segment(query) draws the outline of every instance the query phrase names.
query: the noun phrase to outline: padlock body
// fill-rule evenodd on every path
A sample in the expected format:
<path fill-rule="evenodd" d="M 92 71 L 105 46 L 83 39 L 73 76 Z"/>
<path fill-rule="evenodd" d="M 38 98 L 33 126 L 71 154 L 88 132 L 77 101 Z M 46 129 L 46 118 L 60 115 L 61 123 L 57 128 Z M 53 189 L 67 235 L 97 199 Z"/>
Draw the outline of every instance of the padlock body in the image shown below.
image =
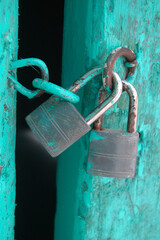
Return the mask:
<path fill-rule="evenodd" d="M 84 119 L 74 106 L 70 103 L 66 101 L 57 100 L 53 97 L 51 97 L 25 118 L 32 131 L 39 141 L 45 147 L 48 152 L 52 157 L 56 157 L 80 138 L 88 132 L 91 128 L 87 124 Z"/>
<path fill-rule="evenodd" d="M 88 159 L 88 172 L 90 172 L 94 175 L 101 176 L 121 178 L 133 178 L 135 174 L 136 163 L 139 134 L 137 133 L 133 133 L 124 132 L 120 130 L 108 129 L 104 129 L 100 131 L 91 130 L 90 139 L 90 145 Z"/>

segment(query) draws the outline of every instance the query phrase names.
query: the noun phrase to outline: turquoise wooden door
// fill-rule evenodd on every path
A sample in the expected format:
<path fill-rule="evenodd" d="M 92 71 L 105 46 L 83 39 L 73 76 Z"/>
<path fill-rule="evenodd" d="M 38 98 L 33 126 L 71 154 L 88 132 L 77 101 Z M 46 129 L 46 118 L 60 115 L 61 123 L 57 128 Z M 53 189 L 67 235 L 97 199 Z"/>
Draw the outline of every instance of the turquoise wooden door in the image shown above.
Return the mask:
<path fill-rule="evenodd" d="M 16 123 L 16 92 L 14 88 L 9 87 L 8 82 L 7 76 L 10 66 L 10 62 L 16 60 L 17 56 L 18 44 L 18 0 L 2 0 L 0 3 L 0 166 L 3 167 L 1 172 L 0 179 L 0 240 L 10 240 L 14 239 L 14 227 L 15 219 L 14 221 L 15 205 L 15 186 L 16 182 L 15 177 L 15 145 Z"/>
<path fill-rule="evenodd" d="M 118 179 L 92 176 L 87 174 L 86 170 L 89 141 L 89 134 L 85 136 L 60 156 L 58 161 L 57 184 L 57 211 L 55 225 L 55 240 L 87 240 L 156 240 L 160 240 L 160 203 L 159 199 L 160 193 L 160 150 L 159 146 L 160 136 L 160 122 L 159 118 L 160 112 L 159 100 L 160 78 L 160 2 L 157 0 L 138 0 L 140 1 L 122 0 L 66 0 L 65 3 L 62 78 L 63 87 L 68 87 L 79 77 L 88 70 L 98 65 L 103 65 L 109 53 L 114 49 L 121 46 L 128 47 L 134 51 L 138 57 L 139 62 L 136 73 L 130 80 L 136 88 L 139 95 L 139 110 L 137 130 L 140 134 L 137 163 L 136 176 L 132 179 Z M 128 100 L 126 94 L 123 94 L 117 104 L 108 111 L 104 117 L 104 126 L 107 128 L 126 129 L 128 105 Z M 96 97 L 101 81 L 100 78 L 93 81 L 90 85 L 86 86 L 80 93 L 82 101 L 77 107 L 85 116 L 96 104 Z M 120 58 L 117 62 L 114 70 L 119 73 L 122 79 L 126 70 L 123 63 L 124 59 Z"/>

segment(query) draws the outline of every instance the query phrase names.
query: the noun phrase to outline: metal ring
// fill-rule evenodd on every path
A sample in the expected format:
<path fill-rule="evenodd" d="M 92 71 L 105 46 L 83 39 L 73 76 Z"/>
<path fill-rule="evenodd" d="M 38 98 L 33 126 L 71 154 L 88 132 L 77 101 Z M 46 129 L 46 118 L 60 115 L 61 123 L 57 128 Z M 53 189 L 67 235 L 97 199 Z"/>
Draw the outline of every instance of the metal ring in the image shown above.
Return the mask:
<path fill-rule="evenodd" d="M 103 81 L 104 87 L 108 86 L 111 90 L 112 88 L 112 76 L 113 66 L 115 62 L 119 56 L 125 56 L 126 58 L 131 64 L 134 63 L 134 65 L 129 67 L 129 69 L 126 75 L 126 79 L 128 75 L 133 75 L 135 71 L 135 69 L 137 65 L 136 56 L 134 52 L 130 49 L 125 47 L 119 47 L 111 52 L 108 57 L 104 66 L 103 75 Z"/>
<path fill-rule="evenodd" d="M 40 71 L 41 69 L 42 79 L 34 79 L 32 83 L 34 87 L 40 88 L 37 90 L 30 90 L 25 87 L 20 83 L 10 74 L 8 74 L 8 77 L 12 82 L 17 90 L 18 91 L 30 99 L 38 97 L 42 95 L 45 91 L 51 94 L 53 94 L 72 103 L 76 103 L 79 102 L 80 98 L 75 94 L 69 91 L 70 90 L 65 90 L 64 88 L 60 87 L 55 84 L 47 82 L 49 81 L 49 72 L 47 66 L 42 60 L 35 58 L 26 58 L 28 59 L 23 59 L 15 61 L 11 63 L 10 70 L 16 69 L 17 68 L 33 66 L 39 67 Z"/>
<path fill-rule="evenodd" d="M 39 90 L 30 90 L 25 87 L 20 83 L 15 79 L 17 78 L 15 78 L 10 74 L 8 74 L 8 77 L 14 85 L 17 91 L 18 91 L 23 95 L 29 98 L 30 99 L 35 98 L 39 92 Z"/>
<path fill-rule="evenodd" d="M 41 72 L 42 76 L 42 79 L 46 81 L 49 81 L 49 72 L 47 66 L 42 60 L 35 58 L 25 58 L 27 59 L 23 59 L 12 62 L 10 66 L 10 70 L 11 70 L 23 67 L 35 66 L 39 68 Z M 35 98 L 41 96 L 44 92 L 44 90 L 30 90 L 21 85 L 13 76 L 9 75 L 9 79 L 13 82 L 18 91 L 19 91 L 24 95 L 30 98 Z"/>

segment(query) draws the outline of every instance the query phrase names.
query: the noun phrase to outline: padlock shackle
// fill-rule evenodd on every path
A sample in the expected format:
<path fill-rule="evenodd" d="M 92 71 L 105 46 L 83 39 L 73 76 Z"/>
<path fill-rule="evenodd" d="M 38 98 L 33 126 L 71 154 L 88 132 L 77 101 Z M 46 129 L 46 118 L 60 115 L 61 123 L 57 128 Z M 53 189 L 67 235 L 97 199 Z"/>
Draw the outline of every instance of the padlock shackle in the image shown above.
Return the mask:
<path fill-rule="evenodd" d="M 118 74 L 114 72 L 113 73 L 113 80 L 114 88 L 110 96 L 102 102 L 89 114 L 87 116 L 85 119 L 88 125 L 90 125 L 98 119 L 113 105 L 117 102 L 121 95 L 122 91 L 122 82 Z"/>
<path fill-rule="evenodd" d="M 128 62 L 130 67 L 128 69 L 125 78 L 126 79 L 128 75 L 133 75 L 135 71 L 137 65 L 136 56 L 134 52 L 130 49 L 126 47 L 119 47 L 115 49 L 114 49 L 108 56 L 104 66 L 103 73 L 103 81 L 104 87 L 106 86 L 112 89 L 112 75 L 114 63 L 115 63 L 118 57 L 123 56 L 127 59 Z"/>
<path fill-rule="evenodd" d="M 109 97 L 100 104 L 89 114 L 87 116 L 85 119 L 85 120 L 89 126 L 90 125 L 98 119 L 102 115 L 118 100 L 121 95 L 122 91 L 122 82 L 118 74 L 114 72 L 113 73 L 113 79 L 114 87 L 113 91 Z M 75 93 L 81 88 L 84 86 L 91 80 L 95 77 L 101 74 L 102 74 L 103 68 L 96 68 L 91 70 L 85 74 L 80 78 L 72 84 L 72 85 L 68 90 L 74 93 Z"/>
<path fill-rule="evenodd" d="M 123 87 L 124 91 L 126 91 L 128 93 L 129 97 L 129 109 L 128 114 L 127 131 L 130 133 L 135 133 L 136 131 L 137 120 L 138 108 L 138 96 L 137 92 L 135 88 L 132 84 L 127 81 L 122 80 Z"/>
<path fill-rule="evenodd" d="M 90 81 L 95 77 L 96 77 L 101 74 L 102 74 L 103 70 L 103 68 L 96 68 L 94 69 L 93 69 L 84 74 L 84 75 L 74 82 L 68 90 L 72 92 L 73 93 L 75 93 L 83 87 Z"/>
<path fill-rule="evenodd" d="M 129 96 L 129 109 L 128 114 L 127 131 L 130 133 L 135 133 L 136 131 L 137 120 L 138 108 L 138 95 L 136 90 L 132 84 L 127 81 L 122 80 L 123 90 L 127 92 Z M 103 115 L 94 123 L 94 130 L 102 130 Z M 103 91 L 104 92 L 100 92 L 99 103 L 102 102 L 105 96 L 105 92 Z"/>

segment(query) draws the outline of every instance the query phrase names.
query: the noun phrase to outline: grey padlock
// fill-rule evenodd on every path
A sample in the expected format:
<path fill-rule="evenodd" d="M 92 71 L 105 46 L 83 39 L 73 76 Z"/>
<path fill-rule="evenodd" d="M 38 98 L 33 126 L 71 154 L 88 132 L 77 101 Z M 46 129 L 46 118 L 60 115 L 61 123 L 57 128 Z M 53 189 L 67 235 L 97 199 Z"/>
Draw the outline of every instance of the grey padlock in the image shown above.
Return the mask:
<path fill-rule="evenodd" d="M 32 131 L 39 141 L 45 147 L 48 152 L 52 157 L 56 157 L 80 138 L 84 135 L 91 130 L 90 125 L 95 121 L 108 109 L 118 100 L 121 94 L 122 90 L 122 82 L 117 73 L 113 73 L 114 85 L 114 89 L 111 95 L 101 104 L 84 119 L 74 106 L 70 103 L 66 101 L 62 100 L 58 100 L 53 96 L 51 97 L 25 118 Z M 75 82 L 69 89 L 71 92 L 75 93 L 89 81 L 94 77 L 102 73 L 102 69 L 97 68 L 90 71 Z"/>
<path fill-rule="evenodd" d="M 138 145 L 139 135 L 136 131 L 137 116 L 138 110 L 138 98 L 137 93 L 133 85 L 126 81 L 122 81 L 123 85 L 123 89 L 128 93 L 129 97 L 129 108 L 128 121 L 127 132 L 121 130 L 111 129 L 102 129 L 102 123 L 103 119 L 102 117 L 95 122 L 94 128 L 91 132 L 90 139 L 90 145 L 88 159 L 88 172 L 90 172 L 94 175 L 100 176 L 122 178 L 133 178 L 135 174 L 136 161 L 137 155 L 137 149 Z"/>

